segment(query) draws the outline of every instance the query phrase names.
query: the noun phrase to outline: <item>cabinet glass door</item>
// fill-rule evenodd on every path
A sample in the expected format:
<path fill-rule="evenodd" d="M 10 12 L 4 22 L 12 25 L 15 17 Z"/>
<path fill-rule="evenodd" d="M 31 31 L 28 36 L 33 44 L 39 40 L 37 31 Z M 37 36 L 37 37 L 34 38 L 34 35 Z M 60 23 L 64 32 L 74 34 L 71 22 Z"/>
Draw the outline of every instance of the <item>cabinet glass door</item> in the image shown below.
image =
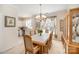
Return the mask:
<path fill-rule="evenodd" d="M 72 42 L 74 42 L 79 43 L 79 13 L 76 13 L 76 14 L 72 16 Z"/>
<path fill-rule="evenodd" d="M 75 9 L 70 9 L 69 16 L 69 21 L 70 19 L 69 24 L 69 42 L 72 43 L 79 43 L 79 8 L 73 8 Z"/>

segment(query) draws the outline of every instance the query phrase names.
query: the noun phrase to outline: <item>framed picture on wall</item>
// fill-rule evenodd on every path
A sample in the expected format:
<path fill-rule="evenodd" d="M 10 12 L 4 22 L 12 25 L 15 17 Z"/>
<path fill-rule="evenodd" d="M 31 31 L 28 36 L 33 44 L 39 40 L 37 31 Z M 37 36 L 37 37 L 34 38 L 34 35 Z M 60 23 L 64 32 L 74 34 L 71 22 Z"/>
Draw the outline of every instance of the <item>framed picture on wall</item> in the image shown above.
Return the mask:
<path fill-rule="evenodd" d="M 14 17 L 9 16 L 5 16 L 5 27 L 15 27 L 16 25 L 16 18 Z"/>

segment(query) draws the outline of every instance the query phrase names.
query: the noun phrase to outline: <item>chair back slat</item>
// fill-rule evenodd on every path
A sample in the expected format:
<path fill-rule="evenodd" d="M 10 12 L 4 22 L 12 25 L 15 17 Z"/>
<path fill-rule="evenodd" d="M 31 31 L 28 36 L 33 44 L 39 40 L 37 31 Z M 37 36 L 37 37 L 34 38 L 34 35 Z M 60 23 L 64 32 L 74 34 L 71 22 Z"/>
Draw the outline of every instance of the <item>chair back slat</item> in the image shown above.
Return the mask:
<path fill-rule="evenodd" d="M 31 36 L 28 35 L 24 35 L 24 39 L 25 49 L 31 51 L 33 50 L 33 44 Z"/>

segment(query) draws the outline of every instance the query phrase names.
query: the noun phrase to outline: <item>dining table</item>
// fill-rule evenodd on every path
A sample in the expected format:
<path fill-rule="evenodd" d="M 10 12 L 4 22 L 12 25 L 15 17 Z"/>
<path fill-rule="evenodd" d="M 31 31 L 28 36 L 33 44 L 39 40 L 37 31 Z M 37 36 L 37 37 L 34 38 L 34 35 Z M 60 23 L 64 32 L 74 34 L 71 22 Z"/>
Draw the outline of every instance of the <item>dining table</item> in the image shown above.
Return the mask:
<path fill-rule="evenodd" d="M 44 33 L 41 35 L 38 34 L 32 35 L 32 39 L 33 43 L 39 45 L 41 48 L 41 53 L 44 53 L 44 49 L 43 49 L 49 39 L 50 33 Z"/>

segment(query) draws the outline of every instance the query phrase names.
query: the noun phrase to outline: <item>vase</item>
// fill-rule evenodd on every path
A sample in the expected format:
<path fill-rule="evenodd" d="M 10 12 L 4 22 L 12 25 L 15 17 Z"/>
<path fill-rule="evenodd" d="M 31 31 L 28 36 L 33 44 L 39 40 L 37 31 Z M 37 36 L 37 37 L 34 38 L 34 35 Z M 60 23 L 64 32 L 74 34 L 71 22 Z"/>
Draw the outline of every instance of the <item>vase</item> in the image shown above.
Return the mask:
<path fill-rule="evenodd" d="M 42 34 L 43 33 L 40 33 L 40 37 Z"/>

